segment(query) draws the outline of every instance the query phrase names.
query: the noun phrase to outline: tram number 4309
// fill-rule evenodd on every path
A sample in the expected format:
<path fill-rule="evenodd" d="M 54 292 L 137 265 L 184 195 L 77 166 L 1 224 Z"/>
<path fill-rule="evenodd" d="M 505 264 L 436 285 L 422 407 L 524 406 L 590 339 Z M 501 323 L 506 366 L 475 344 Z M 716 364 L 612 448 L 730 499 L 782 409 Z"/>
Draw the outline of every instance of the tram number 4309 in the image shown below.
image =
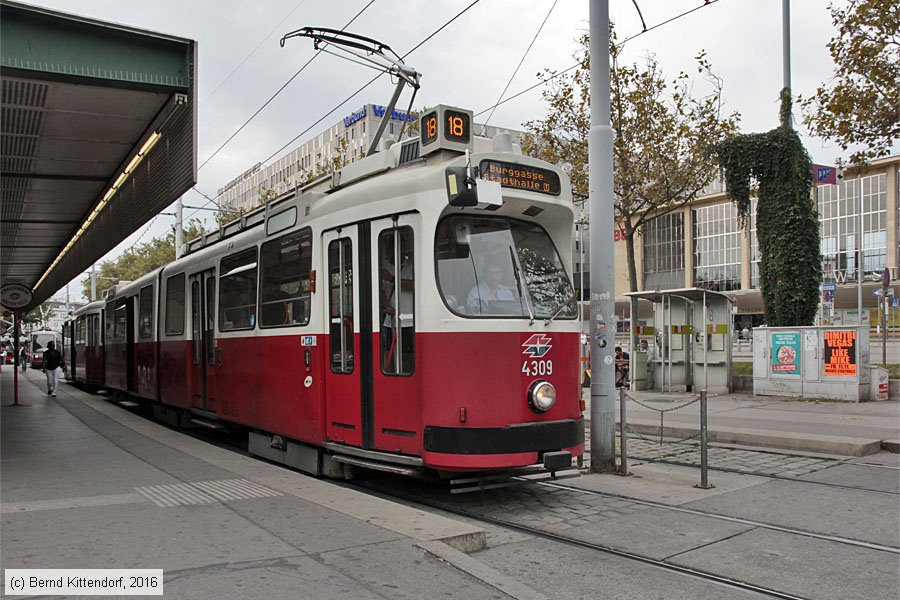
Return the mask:
<path fill-rule="evenodd" d="M 551 375 L 553 371 L 553 364 L 551 360 L 534 360 L 523 362 L 521 371 L 527 376 L 540 376 Z"/>

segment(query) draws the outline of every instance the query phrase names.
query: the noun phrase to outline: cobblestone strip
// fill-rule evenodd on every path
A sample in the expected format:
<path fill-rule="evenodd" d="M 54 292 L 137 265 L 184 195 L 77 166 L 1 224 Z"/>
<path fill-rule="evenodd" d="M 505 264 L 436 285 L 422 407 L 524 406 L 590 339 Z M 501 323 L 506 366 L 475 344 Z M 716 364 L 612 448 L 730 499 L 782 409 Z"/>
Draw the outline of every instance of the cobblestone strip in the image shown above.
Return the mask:
<path fill-rule="evenodd" d="M 558 533 L 587 524 L 624 516 L 650 507 L 626 499 L 589 495 L 571 491 L 530 485 L 491 490 L 474 494 L 462 494 L 453 498 L 454 507 L 477 514 L 554 533 Z"/>
<path fill-rule="evenodd" d="M 739 473 L 769 476 L 798 477 L 826 469 L 845 462 L 839 459 L 808 457 L 770 451 L 758 451 L 732 448 L 710 445 L 708 449 L 708 464 L 711 469 L 725 470 Z M 659 442 L 640 437 L 628 437 L 628 461 L 634 460 L 691 466 L 700 466 L 700 448 L 697 442 L 669 441 Z M 585 432 L 585 467 L 590 466 L 590 431 Z"/>

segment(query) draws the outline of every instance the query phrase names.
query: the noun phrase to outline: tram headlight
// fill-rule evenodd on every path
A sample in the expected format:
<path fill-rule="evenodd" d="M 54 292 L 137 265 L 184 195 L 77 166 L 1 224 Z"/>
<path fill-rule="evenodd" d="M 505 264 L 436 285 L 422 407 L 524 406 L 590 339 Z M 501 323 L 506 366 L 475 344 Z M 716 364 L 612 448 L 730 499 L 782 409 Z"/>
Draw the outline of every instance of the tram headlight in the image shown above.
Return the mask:
<path fill-rule="evenodd" d="M 554 387 L 551 383 L 544 381 L 536 381 L 530 387 L 528 393 L 528 402 L 532 409 L 538 412 L 545 412 L 554 406 L 556 399 L 556 391 Z"/>

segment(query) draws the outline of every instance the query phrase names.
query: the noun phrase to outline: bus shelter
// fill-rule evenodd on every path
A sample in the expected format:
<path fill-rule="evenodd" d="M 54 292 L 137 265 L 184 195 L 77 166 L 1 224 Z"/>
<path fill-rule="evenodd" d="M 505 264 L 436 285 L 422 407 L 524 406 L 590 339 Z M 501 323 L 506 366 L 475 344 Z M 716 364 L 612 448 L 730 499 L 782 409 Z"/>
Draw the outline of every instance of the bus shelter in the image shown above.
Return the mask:
<path fill-rule="evenodd" d="M 630 367 L 632 389 L 666 392 L 690 392 L 704 390 L 711 394 L 729 393 L 731 389 L 732 335 L 732 298 L 719 292 L 697 288 L 684 288 L 671 290 L 634 292 L 625 294 L 630 301 L 631 326 L 629 332 L 631 344 Z M 651 303 L 652 319 L 647 320 L 648 324 L 640 324 L 641 303 Z M 641 341 L 648 341 L 646 350 L 641 349 Z"/>

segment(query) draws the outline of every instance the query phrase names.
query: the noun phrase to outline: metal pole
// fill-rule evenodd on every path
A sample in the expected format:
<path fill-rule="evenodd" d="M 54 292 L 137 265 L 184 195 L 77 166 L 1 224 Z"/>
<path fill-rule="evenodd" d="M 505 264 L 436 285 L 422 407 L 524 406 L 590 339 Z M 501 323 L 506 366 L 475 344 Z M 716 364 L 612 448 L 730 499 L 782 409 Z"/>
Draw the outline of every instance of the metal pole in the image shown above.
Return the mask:
<path fill-rule="evenodd" d="M 591 0 L 589 7 L 590 18 L 591 124 L 589 136 L 589 219 L 592 224 L 590 258 L 591 312 L 590 316 L 592 377 L 591 384 L 591 472 L 615 472 L 615 409 L 614 390 L 615 374 L 613 353 L 615 336 L 614 307 L 614 264 L 613 227 L 614 223 L 613 140 L 610 116 L 609 0 Z"/>
<path fill-rule="evenodd" d="M 857 222 L 858 255 L 857 270 L 857 285 L 858 307 L 858 324 L 861 328 L 863 324 L 862 299 L 863 268 L 863 255 L 864 251 L 863 238 L 863 220 L 862 215 L 863 209 L 861 184 L 858 191 L 854 185 L 854 193 L 857 197 L 857 205 L 858 209 Z M 861 183 L 858 174 L 855 182 Z"/>
<path fill-rule="evenodd" d="M 710 335 L 709 331 L 709 326 L 707 323 L 707 295 L 704 289 L 703 296 L 703 320 L 704 326 L 703 335 L 701 338 L 702 342 L 701 342 L 704 353 L 704 394 L 708 387 L 708 353 L 710 344 L 708 340 Z M 726 346 L 730 341 L 731 340 L 726 340 Z"/>
<path fill-rule="evenodd" d="M 624 387 L 619 388 L 620 418 L 620 464 L 619 475 L 628 475 L 627 454 L 626 413 L 626 396 Z"/>
<path fill-rule="evenodd" d="M 881 325 L 882 333 L 882 364 L 886 365 L 887 363 L 886 357 L 887 327 L 887 314 L 889 306 L 888 295 L 887 293 L 890 282 L 890 270 L 886 264 L 883 271 L 882 288 L 882 321 Z"/>
<path fill-rule="evenodd" d="M 91 282 L 91 300 L 92 302 L 97 300 L 97 281 L 96 266 L 94 263 L 91 268 L 90 276 Z"/>
<path fill-rule="evenodd" d="M 701 481 L 699 485 L 693 486 L 702 489 L 709 489 L 716 486 L 710 485 L 708 481 L 707 430 L 707 395 L 706 390 L 701 390 L 700 395 L 700 436 L 701 442 Z"/>
<path fill-rule="evenodd" d="M 14 399 L 13 406 L 18 406 L 19 404 L 18 382 L 20 367 L 19 361 L 22 359 L 19 354 L 20 350 L 19 346 L 20 342 L 20 314 L 18 310 L 13 311 L 14 325 L 14 363 L 13 367 L 14 393 Z"/>
<path fill-rule="evenodd" d="M 183 252 L 183 237 L 184 233 L 183 226 L 183 206 L 182 199 L 178 198 L 175 203 L 175 214 L 176 218 L 175 229 L 175 258 L 177 259 L 181 257 Z"/>
<path fill-rule="evenodd" d="M 782 0 L 783 28 L 783 88 L 791 89 L 791 69 L 790 38 L 790 0 Z"/>

